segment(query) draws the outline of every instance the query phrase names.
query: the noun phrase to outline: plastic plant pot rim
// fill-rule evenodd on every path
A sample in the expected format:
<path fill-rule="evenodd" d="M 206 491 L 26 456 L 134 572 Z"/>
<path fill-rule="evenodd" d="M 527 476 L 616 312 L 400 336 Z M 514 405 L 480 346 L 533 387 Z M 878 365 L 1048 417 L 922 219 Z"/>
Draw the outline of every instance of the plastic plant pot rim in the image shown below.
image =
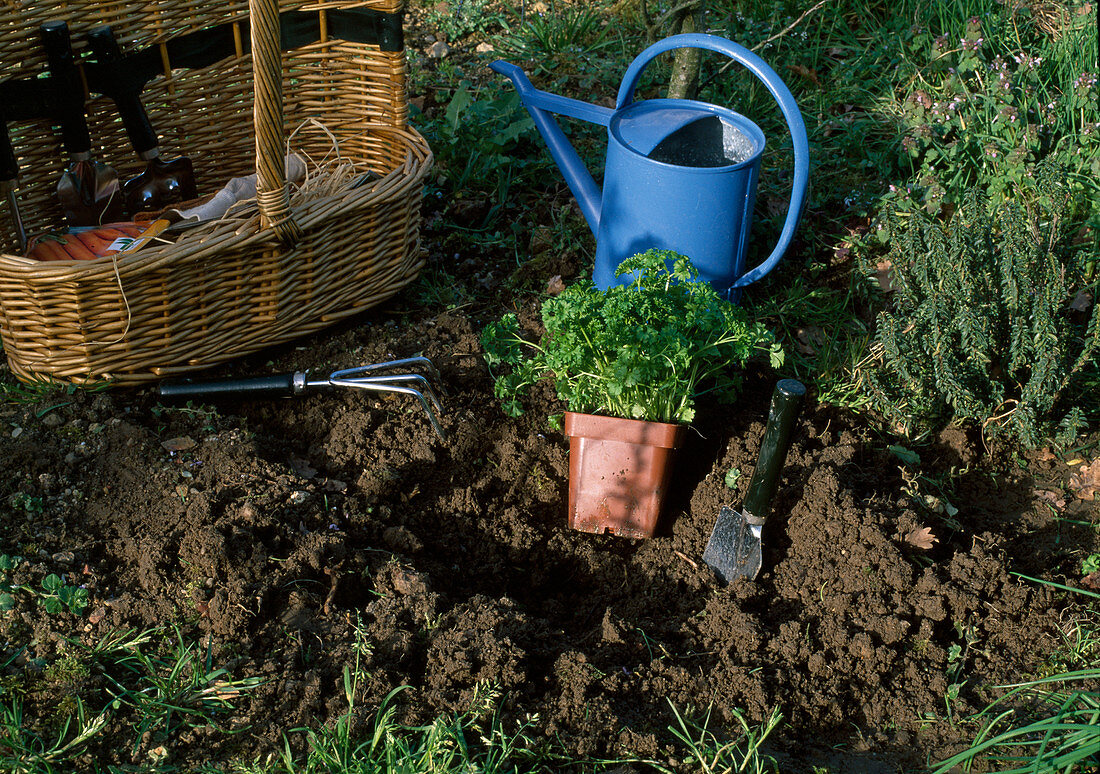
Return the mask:
<path fill-rule="evenodd" d="M 564 416 L 564 434 L 571 437 L 584 437 L 596 440 L 612 441 L 653 446 L 672 449 L 679 448 L 683 442 L 687 425 L 571 412 L 567 411 Z"/>

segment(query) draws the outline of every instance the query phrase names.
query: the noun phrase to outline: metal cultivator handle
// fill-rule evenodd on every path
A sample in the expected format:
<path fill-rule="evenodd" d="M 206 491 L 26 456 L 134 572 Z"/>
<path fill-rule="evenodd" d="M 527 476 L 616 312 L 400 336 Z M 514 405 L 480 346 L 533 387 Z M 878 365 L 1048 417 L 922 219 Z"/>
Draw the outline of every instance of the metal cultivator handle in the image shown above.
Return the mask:
<path fill-rule="evenodd" d="M 438 374 L 430 361 L 421 356 L 334 371 L 324 378 L 311 378 L 304 371 L 257 377 L 215 380 L 200 382 L 186 381 L 161 384 L 158 390 L 160 396 L 168 398 L 203 398 L 252 396 L 273 397 L 293 397 L 303 394 L 307 389 L 326 387 L 344 387 L 376 392 L 386 392 L 410 395 L 418 399 L 438 436 L 445 441 L 446 436 L 438 417 L 442 412 L 442 406 L 431 383 L 421 370 L 438 379 Z M 397 373 L 379 373 L 396 369 L 404 369 Z"/>

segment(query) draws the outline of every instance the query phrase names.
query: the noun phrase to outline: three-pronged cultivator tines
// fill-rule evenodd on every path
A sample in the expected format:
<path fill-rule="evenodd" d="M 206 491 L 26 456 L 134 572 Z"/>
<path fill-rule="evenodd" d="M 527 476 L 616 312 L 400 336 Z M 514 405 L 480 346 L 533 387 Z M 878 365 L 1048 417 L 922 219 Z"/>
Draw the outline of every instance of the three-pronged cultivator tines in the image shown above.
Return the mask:
<path fill-rule="evenodd" d="M 162 384 L 159 388 L 159 395 L 170 398 L 206 398 L 258 396 L 281 397 L 297 396 L 315 388 L 332 387 L 354 388 L 371 392 L 394 393 L 415 397 L 424 409 L 434 430 L 444 440 L 446 436 L 438 418 L 443 409 L 429 377 L 438 381 L 438 372 L 426 357 L 413 357 L 334 371 L 326 377 L 312 378 L 305 372 L 287 373 L 269 376 L 203 381 L 185 381 Z"/>

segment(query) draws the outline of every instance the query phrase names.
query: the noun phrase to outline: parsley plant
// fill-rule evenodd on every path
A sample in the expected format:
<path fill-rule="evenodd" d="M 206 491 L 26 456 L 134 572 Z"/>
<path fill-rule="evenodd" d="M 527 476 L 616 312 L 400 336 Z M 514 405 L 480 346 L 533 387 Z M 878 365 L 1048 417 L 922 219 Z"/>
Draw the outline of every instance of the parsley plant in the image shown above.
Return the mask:
<path fill-rule="evenodd" d="M 710 284 L 699 279 L 688 258 L 666 250 L 651 250 L 623 261 L 617 273 L 634 275 L 631 283 L 599 291 L 590 280 L 578 282 L 543 304 L 542 316 L 545 332 L 538 343 L 522 339 L 514 313 L 486 327 L 481 337 L 487 363 L 495 378 L 495 393 L 507 414 L 518 415 L 522 410 L 519 399 L 530 385 L 545 377 L 553 377 L 558 396 L 573 412 L 685 424 L 694 418 L 696 397 L 712 390 L 724 399 L 733 400 L 741 383 L 741 369 L 754 353 L 767 353 L 774 368 L 782 363 L 783 351 L 763 324 L 750 322 L 744 310 L 720 298 Z"/>

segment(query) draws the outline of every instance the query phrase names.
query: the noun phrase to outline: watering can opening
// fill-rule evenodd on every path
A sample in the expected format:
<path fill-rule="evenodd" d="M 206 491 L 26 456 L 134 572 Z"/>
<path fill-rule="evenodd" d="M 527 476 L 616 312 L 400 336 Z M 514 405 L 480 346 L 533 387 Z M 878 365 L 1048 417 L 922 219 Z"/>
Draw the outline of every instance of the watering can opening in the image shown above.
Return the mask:
<path fill-rule="evenodd" d="M 633 104 L 612 118 L 609 125 L 610 134 L 622 147 L 651 161 L 686 168 L 736 168 L 753 164 L 762 154 L 765 141 L 763 133 L 751 120 L 731 110 L 712 105 L 683 100 L 649 100 Z"/>
<path fill-rule="evenodd" d="M 647 156 L 652 160 L 674 165 L 690 167 L 720 167 L 740 164 L 750 159 L 756 151 L 756 146 L 744 132 L 716 115 L 699 119 L 680 128 L 661 141 Z"/>

